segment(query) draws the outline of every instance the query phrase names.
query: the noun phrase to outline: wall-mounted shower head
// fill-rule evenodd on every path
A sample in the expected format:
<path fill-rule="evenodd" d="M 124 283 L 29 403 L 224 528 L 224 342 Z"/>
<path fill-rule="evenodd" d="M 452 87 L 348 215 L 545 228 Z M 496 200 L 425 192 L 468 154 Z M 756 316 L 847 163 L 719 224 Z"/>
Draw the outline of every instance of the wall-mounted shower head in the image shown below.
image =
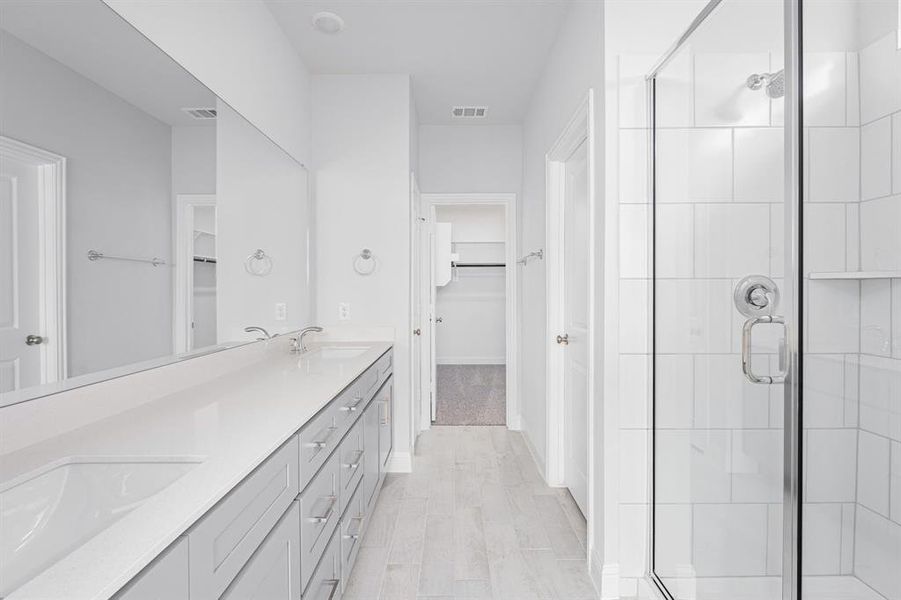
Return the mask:
<path fill-rule="evenodd" d="M 768 97 L 772 99 L 782 98 L 785 92 L 784 69 L 774 73 L 767 73 L 753 74 L 745 81 L 748 88 L 755 91 L 764 88 Z"/>

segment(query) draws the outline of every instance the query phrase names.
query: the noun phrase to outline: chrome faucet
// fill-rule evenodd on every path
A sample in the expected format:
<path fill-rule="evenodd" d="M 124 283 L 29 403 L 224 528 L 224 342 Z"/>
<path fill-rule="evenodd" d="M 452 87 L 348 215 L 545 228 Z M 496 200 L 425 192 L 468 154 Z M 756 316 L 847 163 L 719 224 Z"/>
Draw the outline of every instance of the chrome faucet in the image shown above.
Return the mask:
<path fill-rule="evenodd" d="M 322 332 L 323 328 L 319 326 L 312 326 L 302 329 L 297 337 L 291 338 L 291 351 L 294 353 L 301 353 L 309 351 L 304 342 L 304 339 L 307 334 L 314 332 Z"/>
<path fill-rule="evenodd" d="M 276 336 L 270 335 L 267 330 L 261 327 L 253 326 L 245 327 L 244 331 L 249 333 L 256 332 L 262 333 L 266 337 L 261 337 L 257 338 L 258 341 L 269 340 Z"/>

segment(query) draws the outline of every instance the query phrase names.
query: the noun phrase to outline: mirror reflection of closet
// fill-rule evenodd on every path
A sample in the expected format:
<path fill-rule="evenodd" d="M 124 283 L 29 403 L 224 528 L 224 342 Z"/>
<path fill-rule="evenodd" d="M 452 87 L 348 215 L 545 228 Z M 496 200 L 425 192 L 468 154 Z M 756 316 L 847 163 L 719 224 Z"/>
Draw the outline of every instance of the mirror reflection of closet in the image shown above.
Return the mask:
<path fill-rule="evenodd" d="M 193 264 L 192 349 L 214 345 L 217 341 L 216 324 L 216 235 L 215 206 L 196 206 L 194 210 L 193 249 Z"/>

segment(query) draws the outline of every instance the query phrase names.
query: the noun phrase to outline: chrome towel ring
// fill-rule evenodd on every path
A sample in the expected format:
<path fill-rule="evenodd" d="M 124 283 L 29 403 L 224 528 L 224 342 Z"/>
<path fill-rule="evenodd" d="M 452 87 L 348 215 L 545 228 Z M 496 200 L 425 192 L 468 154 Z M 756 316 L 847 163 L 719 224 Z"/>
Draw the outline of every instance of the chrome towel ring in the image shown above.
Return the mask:
<path fill-rule="evenodd" d="M 353 264 L 353 268 L 356 273 L 362 276 L 368 276 L 375 272 L 377 266 L 377 262 L 370 249 L 364 248 L 359 254 L 354 257 Z"/>
<path fill-rule="evenodd" d="M 262 249 L 257 249 L 247 257 L 244 262 L 244 268 L 249 274 L 262 277 L 267 275 L 272 271 L 273 263 L 272 258 Z"/>

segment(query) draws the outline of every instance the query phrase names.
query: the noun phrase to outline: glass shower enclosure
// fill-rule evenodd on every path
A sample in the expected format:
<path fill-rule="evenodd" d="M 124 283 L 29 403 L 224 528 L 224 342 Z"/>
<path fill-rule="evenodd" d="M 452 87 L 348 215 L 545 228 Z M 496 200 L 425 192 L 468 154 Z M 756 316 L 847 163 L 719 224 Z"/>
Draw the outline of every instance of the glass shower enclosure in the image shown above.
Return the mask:
<path fill-rule="evenodd" d="M 652 459 L 650 579 L 663 597 L 682 600 L 768 599 L 901 600 L 901 41 L 899 0 L 713 0 L 649 75 L 652 209 Z"/>

